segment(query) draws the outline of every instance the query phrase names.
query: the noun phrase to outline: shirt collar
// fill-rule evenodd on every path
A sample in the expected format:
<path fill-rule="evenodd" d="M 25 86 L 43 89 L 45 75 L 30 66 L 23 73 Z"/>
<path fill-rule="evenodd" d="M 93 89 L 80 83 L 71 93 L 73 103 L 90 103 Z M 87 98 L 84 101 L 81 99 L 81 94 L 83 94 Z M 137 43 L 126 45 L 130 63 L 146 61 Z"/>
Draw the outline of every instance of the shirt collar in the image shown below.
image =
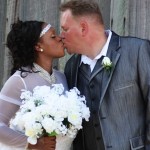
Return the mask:
<path fill-rule="evenodd" d="M 81 64 L 83 62 L 85 64 L 89 64 L 89 65 L 93 62 L 91 61 L 96 61 L 103 56 L 106 56 L 108 48 L 112 34 L 113 33 L 109 30 L 106 30 L 105 32 L 108 37 L 106 42 L 101 51 L 93 60 L 86 56 L 87 55 L 82 55 L 81 58 Z"/>

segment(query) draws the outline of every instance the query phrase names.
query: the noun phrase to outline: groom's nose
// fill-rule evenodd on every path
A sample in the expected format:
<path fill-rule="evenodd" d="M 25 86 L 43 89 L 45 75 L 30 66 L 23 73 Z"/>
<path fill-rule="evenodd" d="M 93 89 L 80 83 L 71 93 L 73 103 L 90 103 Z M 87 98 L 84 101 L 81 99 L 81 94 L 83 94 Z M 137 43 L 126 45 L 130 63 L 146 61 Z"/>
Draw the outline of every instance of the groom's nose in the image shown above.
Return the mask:
<path fill-rule="evenodd" d="M 64 36 L 63 32 L 61 32 L 60 37 L 63 43 L 64 43 L 65 36 Z"/>

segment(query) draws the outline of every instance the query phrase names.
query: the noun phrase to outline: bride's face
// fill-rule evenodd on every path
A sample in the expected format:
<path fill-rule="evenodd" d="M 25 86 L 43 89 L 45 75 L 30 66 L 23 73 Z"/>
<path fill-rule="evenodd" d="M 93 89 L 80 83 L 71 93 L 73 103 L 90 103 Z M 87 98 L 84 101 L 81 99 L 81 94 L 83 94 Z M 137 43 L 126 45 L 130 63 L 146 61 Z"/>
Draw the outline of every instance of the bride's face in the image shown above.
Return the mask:
<path fill-rule="evenodd" d="M 59 58 L 64 56 L 65 55 L 63 43 L 61 39 L 58 35 L 57 36 L 55 30 L 52 26 L 40 39 L 40 46 L 43 50 L 43 52 L 42 53 L 49 57 L 54 58 Z"/>

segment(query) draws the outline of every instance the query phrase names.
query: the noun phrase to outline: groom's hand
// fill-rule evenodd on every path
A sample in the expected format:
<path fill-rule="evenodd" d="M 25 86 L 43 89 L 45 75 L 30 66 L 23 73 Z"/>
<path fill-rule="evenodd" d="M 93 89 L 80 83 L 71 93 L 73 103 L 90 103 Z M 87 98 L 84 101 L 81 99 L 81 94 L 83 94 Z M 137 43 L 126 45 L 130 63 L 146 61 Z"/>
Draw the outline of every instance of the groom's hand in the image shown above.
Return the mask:
<path fill-rule="evenodd" d="M 47 137 L 40 137 L 42 138 L 38 139 L 37 144 L 33 145 L 32 146 L 29 142 L 27 149 L 28 150 L 55 150 L 56 144 L 56 137 L 54 136 L 51 136 Z"/>

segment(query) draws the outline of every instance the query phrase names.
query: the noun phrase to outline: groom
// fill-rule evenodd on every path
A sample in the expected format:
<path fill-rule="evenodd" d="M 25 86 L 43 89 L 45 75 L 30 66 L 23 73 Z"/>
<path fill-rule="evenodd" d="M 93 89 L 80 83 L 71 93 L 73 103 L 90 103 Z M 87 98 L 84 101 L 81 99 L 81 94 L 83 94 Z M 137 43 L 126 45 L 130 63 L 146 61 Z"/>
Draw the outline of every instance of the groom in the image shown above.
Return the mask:
<path fill-rule="evenodd" d="M 89 122 L 83 122 L 83 129 L 78 134 L 74 142 L 74 150 L 145 150 L 150 150 L 150 71 L 150 45 L 149 41 L 131 37 L 122 37 L 109 30 L 105 31 L 102 16 L 97 4 L 92 1 L 75 1 L 73 0 L 61 5 L 61 25 L 62 31 L 61 35 L 63 39 L 64 44 L 67 49 L 68 53 L 72 54 L 75 53 L 67 63 L 65 68 L 65 72 L 68 82 L 70 88 L 77 86 L 81 93 L 85 95 L 87 100 L 87 106 L 90 108 L 91 114 Z M 112 63 L 107 66 L 107 63 L 103 61 L 105 57 Z"/>

